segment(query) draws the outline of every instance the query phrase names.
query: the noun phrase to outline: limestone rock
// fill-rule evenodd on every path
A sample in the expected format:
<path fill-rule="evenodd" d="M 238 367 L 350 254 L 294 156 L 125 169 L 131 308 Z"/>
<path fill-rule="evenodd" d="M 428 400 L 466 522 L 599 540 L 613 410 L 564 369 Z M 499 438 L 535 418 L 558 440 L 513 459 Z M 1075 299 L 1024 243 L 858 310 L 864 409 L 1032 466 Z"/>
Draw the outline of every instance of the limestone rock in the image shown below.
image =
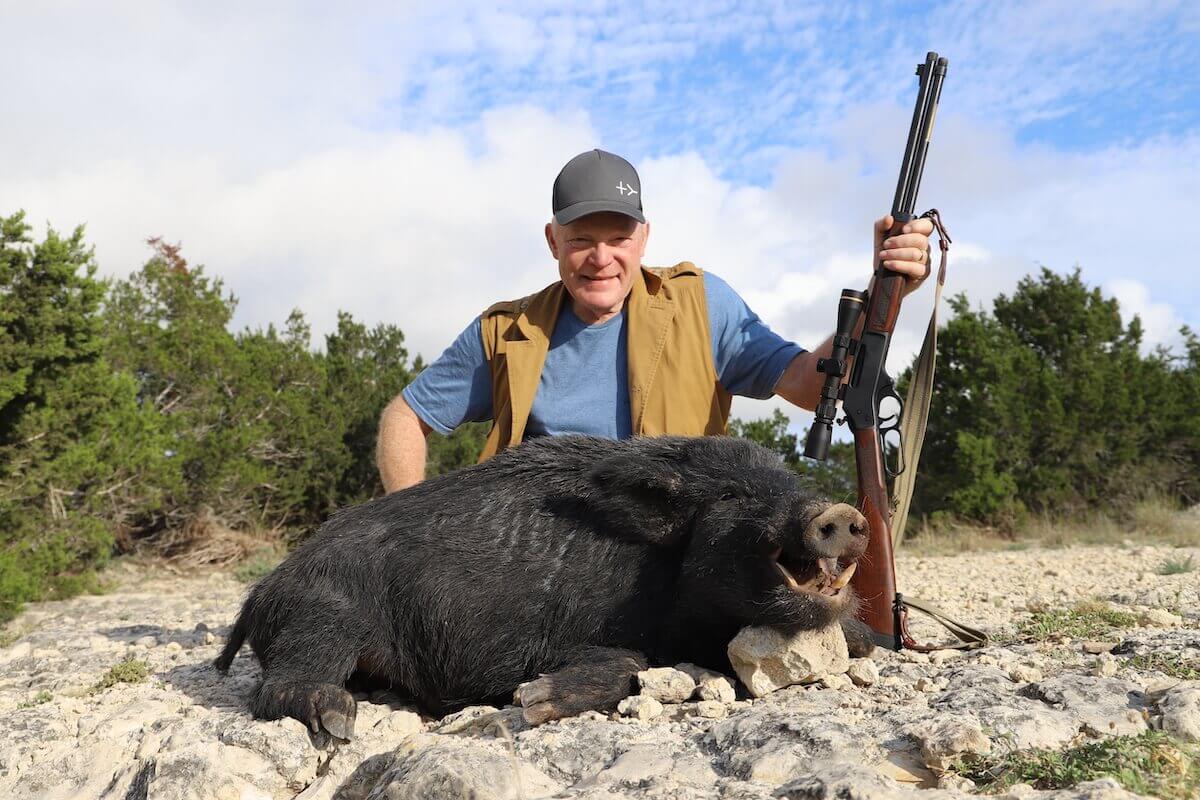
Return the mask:
<path fill-rule="evenodd" d="M 688 674 L 696 682 L 696 689 L 693 696 L 700 700 L 708 700 L 729 703 L 736 701 L 736 691 L 735 687 L 728 677 L 720 673 L 690 664 L 685 663 L 677 665 L 677 669 Z"/>
<path fill-rule="evenodd" d="M 1091 671 L 1093 675 L 1104 677 L 1113 677 L 1119 672 L 1119 665 L 1116 658 L 1110 653 L 1102 653 L 1096 656 L 1093 662 Z"/>
<path fill-rule="evenodd" d="M 871 768 L 849 763 L 818 766 L 805 776 L 793 780 L 777 789 L 774 796 L 783 800 L 843 800 L 848 798 L 878 800 L 915 800 L 919 797 L 931 800 L 943 800 L 948 794 L 937 790 L 919 792 L 877 772 Z"/>
<path fill-rule="evenodd" d="M 1065 674 L 1032 685 L 1033 694 L 1046 702 L 1069 711 L 1083 728 L 1094 735 L 1136 735 L 1147 729 L 1147 716 L 1142 693 L 1138 686 L 1113 678 Z"/>
<path fill-rule="evenodd" d="M 1149 608 L 1144 610 L 1139 614 L 1138 621 L 1140 625 L 1147 627 L 1170 628 L 1178 627 L 1183 624 L 1182 617 L 1160 608 Z"/>
<path fill-rule="evenodd" d="M 621 700 L 618 705 L 618 710 L 621 714 L 643 720 L 652 719 L 661 715 L 664 709 L 663 704 L 653 696 L 647 695 L 634 695 Z"/>
<path fill-rule="evenodd" d="M 852 688 L 854 685 L 851 679 L 844 674 L 832 674 L 826 673 L 819 677 L 818 682 L 826 688 L 837 690 L 846 690 Z"/>
<path fill-rule="evenodd" d="M 822 674 L 840 674 L 845 672 L 850 664 L 845 638 L 839 625 L 815 631 L 805 631 L 789 637 L 769 628 L 753 627 L 743 629 L 728 646 L 728 653 L 733 667 L 752 695 L 762 697 L 783 687 L 815 680 Z"/>
<path fill-rule="evenodd" d="M 874 661 L 868 658 L 851 659 L 847 670 L 847 674 L 854 684 L 861 687 L 870 687 L 879 681 L 879 671 Z"/>
<path fill-rule="evenodd" d="M 417 797 L 470 797 L 476 800 L 516 800 L 520 798 L 546 798 L 558 793 L 563 788 L 541 771 L 504 751 L 498 746 L 491 747 L 473 740 L 464 743 L 445 741 L 420 748 L 400 760 L 382 776 L 370 796 L 375 800 L 404 800 Z"/>
<path fill-rule="evenodd" d="M 1190 681 L 1168 690 L 1159 705 L 1162 716 L 1162 730 L 1189 741 L 1200 741 L 1200 681 Z"/>
<path fill-rule="evenodd" d="M 931 768 L 941 770 L 947 769 L 956 758 L 965 753 L 984 754 L 991 752 L 991 742 L 983 732 L 979 722 L 970 717 L 950 716 L 942 716 L 910 727 L 905 731 L 920 743 L 924 763 Z"/>
<path fill-rule="evenodd" d="M 696 715 L 704 718 L 717 719 L 724 718 L 728 713 L 728 708 L 726 704 L 720 701 L 714 700 L 701 700 L 694 704 L 694 707 Z"/>
<path fill-rule="evenodd" d="M 497 708 L 490 706 L 469 706 L 461 710 L 443 717 L 436 729 L 438 733 L 447 734 L 452 734 L 487 724 L 499 712 Z"/>
<path fill-rule="evenodd" d="M 1043 679 L 1043 674 L 1041 670 L 1032 666 L 1018 663 L 1010 666 L 1008 670 L 1008 675 L 1013 682 L 1022 683 L 1033 683 Z"/>
<path fill-rule="evenodd" d="M 637 679 L 643 695 L 651 697 L 663 703 L 681 703 L 689 699 L 696 689 L 696 681 L 688 674 L 672 667 L 659 667 L 638 672 Z"/>

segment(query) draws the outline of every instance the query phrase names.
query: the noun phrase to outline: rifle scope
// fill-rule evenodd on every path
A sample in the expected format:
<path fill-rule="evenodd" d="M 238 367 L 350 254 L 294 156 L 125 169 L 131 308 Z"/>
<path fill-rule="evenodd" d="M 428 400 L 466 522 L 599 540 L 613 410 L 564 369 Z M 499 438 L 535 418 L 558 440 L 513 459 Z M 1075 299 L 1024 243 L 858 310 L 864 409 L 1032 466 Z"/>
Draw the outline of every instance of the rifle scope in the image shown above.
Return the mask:
<path fill-rule="evenodd" d="M 826 460 L 832 434 L 832 426 L 837 409 L 837 402 L 842 379 L 846 373 L 848 355 L 852 355 L 852 335 L 863 310 L 866 298 L 866 292 L 847 289 L 842 292 L 838 307 L 837 322 L 830 358 L 818 359 L 817 370 L 826 375 L 816 413 L 816 418 L 806 440 L 805 456 L 819 460 Z"/>

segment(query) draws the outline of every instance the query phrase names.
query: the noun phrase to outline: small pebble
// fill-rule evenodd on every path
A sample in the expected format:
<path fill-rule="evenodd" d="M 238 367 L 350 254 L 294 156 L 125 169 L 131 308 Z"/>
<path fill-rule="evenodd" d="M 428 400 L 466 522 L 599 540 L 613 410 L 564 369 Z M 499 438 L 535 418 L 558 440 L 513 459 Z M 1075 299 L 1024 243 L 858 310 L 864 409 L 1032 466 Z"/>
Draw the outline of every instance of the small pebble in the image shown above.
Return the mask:
<path fill-rule="evenodd" d="M 618 711 L 625 716 L 643 720 L 652 719 L 659 716 L 663 713 L 664 707 L 657 699 L 647 695 L 635 695 L 623 699 L 618 705 Z"/>
<path fill-rule="evenodd" d="M 1042 680 L 1043 674 L 1041 670 L 1032 666 L 1018 663 L 1010 666 L 1008 670 L 1008 675 L 1011 680 L 1018 683 L 1032 683 Z"/>

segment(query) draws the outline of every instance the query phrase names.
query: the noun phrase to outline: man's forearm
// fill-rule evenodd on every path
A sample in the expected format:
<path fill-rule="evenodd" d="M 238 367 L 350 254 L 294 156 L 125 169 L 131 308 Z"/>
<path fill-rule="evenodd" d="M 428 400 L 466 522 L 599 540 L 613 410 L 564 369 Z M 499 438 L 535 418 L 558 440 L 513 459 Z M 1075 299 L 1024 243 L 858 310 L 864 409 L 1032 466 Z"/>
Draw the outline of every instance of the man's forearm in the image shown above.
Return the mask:
<path fill-rule="evenodd" d="M 385 491 L 389 493 L 414 485 L 424 478 L 426 459 L 426 437 L 432 429 L 418 417 L 400 394 L 385 409 L 381 416 L 377 444 L 377 464 Z"/>
<path fill-rule="evenodd" d="M 789 363 L 776 385 L 775 393 L 789 402 L 810 411 L 815 410 L 818 403 L 825 375 L 816 371 L 816 363 L 818 359 L 828 357 L 832 352 L 832 334 L 815 350 L 798 354 Z"/>

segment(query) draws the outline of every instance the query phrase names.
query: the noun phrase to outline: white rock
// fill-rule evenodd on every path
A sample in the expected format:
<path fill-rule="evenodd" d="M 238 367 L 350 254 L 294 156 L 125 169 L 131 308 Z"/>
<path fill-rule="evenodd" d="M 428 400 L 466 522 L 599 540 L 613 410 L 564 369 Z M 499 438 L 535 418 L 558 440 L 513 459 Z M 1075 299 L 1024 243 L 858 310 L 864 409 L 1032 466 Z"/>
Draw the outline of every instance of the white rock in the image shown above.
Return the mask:
<path fill-rule="evenodd" d="M 690 675 L 672 667 L 661 667 L 638 672 L 637 678 L 642 694 L 652 697 L 661 702 L 668 703 L 681 703 L 689 699 L 696 689 L 696 683 Z"/>
<path fill-rule="evenodd" d="M 1031 683 L 1039 681 L 1043 679 L 1043 674 L 1041 670 L 1035 667 L 1025 664 L 1017 663 L 1009 666 L 1007 673 L 1010 679 L 1018 683 Z"/>
<path fill-rule="evenodd" d="M 934 651 L 928 655 L 931 663 L 938 665 L 951 661 L 959 659 L 964 656 L 965 651 L 956 649 L 944 649 Z"/>
<path fill-rule="evenodd" d="M 850 664 L 845 638 L 839 625 L 835 625 L 824 629 L 813 631 L 804 631 L 789 637 L 767 627 L 749 627 L 742 630 L 727 647 L 730 660 L 738 676 L 754 696 L 760 697 L 784 687 L 815 680 L 819 675 L 844 673 Z"/>
<path fill-rule="evenodd" d="M 702 701 L 715 701 L 721 703 L 730 703 L 736 701 L 736 689 L 729 679 L 722 675 L 706 678 L 699 681 L 695 695 Z"/>
<path fill-rule="evenodd" d="M 447 734 L 452 734 L 477 728 L 487 724 L 493 717 L 499 713 L 498 709 L 492 706 L 469 706 L 458 711 L 444 716 L 436 729 L 438 733 Z"/>
<path fill-rule="evenodd" d="M 878 668 L 872 659 L 867 658 L 851 659 L 847 672 L 848 676 L 856 686 L 868 687 L 878 682 L 879 678 Z"/>
<path fill-rule="evenodd" d="M 652 719 L 661 715 L 664 710 L 663 704 L 653 697 L 648 695 L 634 695 L 620 701 L 617 708 L 618 712 L 623 715 L 643 720 Z"/>
<path fill-rule="evenodd" d="M 372 727 L 374 731 L 388 734 L 392 737 L 401 738 L 420 732 L 423 728 L 423 722 L 417 714 L 410 711 L 391 711 Z"/>
<path fill-rule="evenodd" d="M 1200 741 L 1200 682 L 1192 681 L 1175 687 L 1168 691 L 1158 707 L 1162 713 L 1162 729 L 1185 740 Z"/>
<path fill-rule="evenodd" d="M 820 675 L 818 682 L 826 688 L 837 690 L 844 690 L 851 689 L 854 685 L 851 679 L 844 674 L 827 674 Z"/>
<path fill-rule="evenodd" d="M 945 769 L 959 756 L 965 753 L 984 754 L 991 752 L 991 742 L 984 733 L 978 721 L 968 716 L 944 716 L 908 727 L 905 732 L 917 740 L 921 746 L 923 759 L 926 766 L 935 769 Z"/>
<path fill-rule="evenodd" d="M 726 704 L 722 702 L 714 700 L 703 700 L 695 703 L 694 707 L 696 715 L 704 718 L 719 719 L 726 717 L 728 713 L 728 708 Z"/>
<path fill-rule="evenodd" d="M 1139 624 L 1145 627 L 1174 628 L 1181 626 L 1184 623 L 1182 617 L 1160 608 L 1150 608 L 1142 611 L 1139 615 L 1138 620 Z"/>
<path fill-rule="evenodd" d="M 469 740 L 437 743 L 417 750 L 407 757 L 399 759 L 382 777 L 370 794 L 373 800 L 406 800 L 410 798 L 472 798 L 476 800 L 508 800 L 512 798 L 546 798 L 559 793 L 562 787 L 544 773 L 527 763 L 513 757 L 498 746 L 492 747 L 477 741 Z"/>
<path fill-rule="evenodd" d="M 1100 653 L 1093 662 L 1091 670 L 1092 674 L 1102 677 L 1112 677 L 1117 674 L 1119 667 L 1117 659 L 1109 653 Z"/>
<path fill-rule="evenodd" d="M 938 788 L 965 793 L 972 793 L 976 787 L 975 782 L 967 778 L 951 772 L 947 772 L 938 777 Z"/>
<path fill-rule="evenodd" d="M 26 657 L 30 655 L 32 651 L 32 645 L 27 640 L 16 644 L 6 649 L 0 651 L 0 663 L 4 663 L 10 661 Z"/>

